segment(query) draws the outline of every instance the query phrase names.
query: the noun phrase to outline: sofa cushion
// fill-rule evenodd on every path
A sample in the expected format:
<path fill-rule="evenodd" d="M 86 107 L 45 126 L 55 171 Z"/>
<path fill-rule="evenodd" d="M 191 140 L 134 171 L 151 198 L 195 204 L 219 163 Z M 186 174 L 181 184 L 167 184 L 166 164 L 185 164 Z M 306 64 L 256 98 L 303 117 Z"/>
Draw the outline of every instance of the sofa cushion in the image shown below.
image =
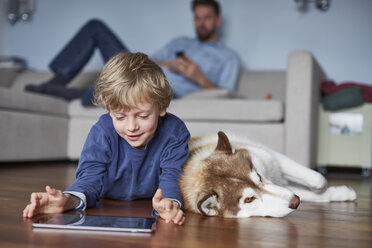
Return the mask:
<path fill-rule="evenodd" d="M 266 95 L 270 94 L 272 97 L 272 99 L 279 100 L 284 102 L 286 97 L 286 71 L 253 71 L 243 70 L 240 75 L 237 87 L 237 91 L 240 96 L 244 96 L 250 99 L 264 99 Z"/>
<path fill-rule="evenodd" d="M 26 85 L 30 84 L 34 85 L 38 85 L 44 82 L 45 82 L 51 78 L 53 74 L 50 72 L 42 72 L 30 70 L 24 70 L 23 72 L 18 74 L 18 75 L 14 80 L 11 87 L 13 91 L 24 92 L 24 89 Z"/>
<path fill-rule="evenodd" d="M 25 68 L 13 67 L 8 68 L 0 67 L 0 87 L 3 87 L 10 88 L 14 80 L 24 69 Z"/>
<path fill-rule="evenodd" d="M 275 122 L 282 121 L 284 114 L 283 105 L 280 101 L 272 100 L 267 101 L 263 100 L 231 99 L 202 99 L 184 98 L 173 100 L 171 103 L 168 112 L 172 113 L 185 120 L 231 121 L 262 122 L 270 121 L 271 122 Z M 95 107 L 86 107 L 82 106 L 80 100 L 73 100 L 68 105 L 68 113 L 70 117 L 89 118 L 98 118 L 103 114 L 107 113 L 106 109 Z"/>
<path fill-rule="evenodd" d="M 102 108 L 93 106 L 91 107 L 85 107 L 81 104 L 81 100 L 79 99 L 78 99 L 71 101 L 68 105 L 68 114 L 70 117 L 87 118 L 94 118 L 98 120 L 99 117 L 103 114 L 107 113 L 107 110 L 106 110 Z"/>
<path fill-rule="evenodd" d="M 180 99 L 172 101 L 168 110 L 169 112 L 174 114 L 184 120 L 193 120 L 226 121 L 235 121 L 258 122 L 275 122 L 282 121 L 284 116 L 284 110 L 282 102 L 275 100 L 259 100 L 237 99 Z"/>
<path fill-rule="evenodd" d="M 17 91 L 24 91 L 25 86 L 29 84 L 39 85 L 40 84 L 46 82 L 52 78 L 53 74 L 52 72 L 42 71 L 25 70 L 21 73 L 19 73 L 17 77 L 13 80 L 11 88 Z M 82 72 L 77 75 L 72 81 L 68 83 L 67 87 L 78 88 L 87 88 L 94 85 L 99 73 L 97 72 Z"/>
<path fill-rule="evenodd" d="M 3 109 L 22 111 L 38 113 L 42 113 L 54 115 L 60 115 L 67 116 L 67 103 L 65 100 L 51 96 L 48 96 L 35 93 L 30 93 L 22 91 L 17 91 L 12 89 L 0 87 L 0 108 Z"/>
<path fill-rule="evenodd" d="M 228 91 L 230 90 L 219 88 L 215 88 L 217 89 L 206 89 L 194 92 L 183 97 L 183 99 L 192 99 L 199 98 L 197 99 L 222 98 L 231 98 L 236 96 L 236 93 L 234 92 Z"/>

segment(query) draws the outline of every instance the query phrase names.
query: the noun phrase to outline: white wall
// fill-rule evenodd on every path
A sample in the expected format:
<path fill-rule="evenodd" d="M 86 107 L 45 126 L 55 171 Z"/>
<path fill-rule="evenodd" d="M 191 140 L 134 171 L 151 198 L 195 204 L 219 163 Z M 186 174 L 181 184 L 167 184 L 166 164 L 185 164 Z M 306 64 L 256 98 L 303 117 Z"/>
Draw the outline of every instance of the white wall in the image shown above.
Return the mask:
<path fill-rule="evenodd" d="M 8 36 L 9 38 L 8 29 L 7 12 L 7 1 L 9 0 L 0 0 L 0 55 L 3 55 L 7 53 L 8 49 Z"/>
<path fill-rule="evenodd" d="M 24 23 L 18 22 L 10 31 L 11 40 L 10 49 L 11 53 L 26 57 L 31 67 L 43 70 L 47 70 L 48 64 L 57 53 L 70 39 L 85 22 L 92 18 L 98 18 L 102 20 L 117 34 L 130 50 L 135 51 L 140 51 L 151 54 L 161 47 L 172 38 L 179 35 L 193 35 L 192 16 L 190 11 L 189 0 L 104 0 L 66 0 L 62 1 L 58 0 L 37 0 L 37 8 L 32 21 Z M 98 51 L 91 62 L 86 68 L 88 70 L 100 69 L 103 64 Z M 163 6 L 167 6 L 170 11 L 165 11 Z"/>
<path fill-rule="evenodd" d="M 308 12 L 302 13 L 298 11 L 294 0 L 220 0 L 223 9 L 224 25 L 222 31 L 222 40 L 240 54 L 244 67 L 250 69 L 284 69 L 286 65 L 286 57 L 289 52 L 296 49 L 303 49 L 310 50 L 322 65 L 329 77 L 338 82 L 349 80 L 372 84 L 372 27 L 372 0 L 331 0 L 330 11 L 324 12 L 317 10 L 311 5 Z M 8 53 L 25 57 L 31 67 L 42 70 L 47 70 L 49 62 L 85 21 L 93 17 L 102 19 L 111 27 L 132 51 L 142 51 L 150 54 L 157 50 L 172 38 L 179 35 L 193 36 L 192 15 L 190 9 L 190 0 L 63 0 L 37 0 L 37 8 L 32 21 L 25 23 L 20 22 L 9 28 L 9 36 Z M 100 69 L 103 65 L 97 53 L 86 69 L 91 70 Z"/>
<path fill-rule="evenodd" d="M 226 40 L 229 45 L 239 51 L 242 56 L 246 67 L 253 69 L 269 69 L 284 68 L 285 64 L 284 59 L 289 52 L 295 49 L 303 49 L 310 50 L 322 64 L 329 77 L 337 81 L 354 80 L 372 84 L 372 0 L 331 0 L 330 9 L 326 12 L 321 12 L 311 5 L 307 13 L 302 13 L 296 10 L 295 0 L 237 0 L 233 1 L 225 0 L 226 5 L 225 9 L 228 18 Z"/>

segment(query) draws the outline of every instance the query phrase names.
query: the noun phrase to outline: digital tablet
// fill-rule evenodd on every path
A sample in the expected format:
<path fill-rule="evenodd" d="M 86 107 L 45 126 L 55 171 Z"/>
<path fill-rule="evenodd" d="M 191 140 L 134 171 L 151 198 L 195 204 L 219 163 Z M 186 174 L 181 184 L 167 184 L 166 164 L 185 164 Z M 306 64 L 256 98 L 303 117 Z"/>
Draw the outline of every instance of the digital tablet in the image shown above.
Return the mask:
<path fill-rule="evenodd" d="M 101 231 L 129 232 L 143 232 L 150 233 L 155 231 L 155 218 L 130 217 L 114 216 L 85 215 L 85 214 L 47 214 L 43 215 L 32 224 L 33 227 L 40 228 L 68 229 L 90 230 Z"/>

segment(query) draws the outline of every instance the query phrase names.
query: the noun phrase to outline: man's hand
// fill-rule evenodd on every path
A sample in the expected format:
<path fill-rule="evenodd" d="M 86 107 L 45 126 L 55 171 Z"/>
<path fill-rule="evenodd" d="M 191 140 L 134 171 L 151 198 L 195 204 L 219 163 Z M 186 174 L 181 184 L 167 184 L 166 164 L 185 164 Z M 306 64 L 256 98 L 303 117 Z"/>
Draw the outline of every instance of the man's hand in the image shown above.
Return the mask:
<path fill-rule="evenodd" d="M 45 187 L 46 192 L 37 192 L 31 194 L 30 202 L 23 211 L 23 217 L 30 218 L 37 213 L 61 213 L 66 210 L 71 209 L 79 205 L 80 200 L 76 197 L 68 194 L 63 194 L 62 191 L 52 188 L 49 186 Z"/>
<path fill-rule="evenodd" d="M 165 62 L 156 62 L 159 66 L 163 66 L 167 68 L 172 71 L 180 74 L 199 85 L 200 87 L 205 89 L 210 88 L 219 88 L 209 80 L 202 71 L 197 63 L 196 63 L 190 58 L 186 55 L 183 55 L 173 60 Z"/>
<path fill-rule="evenodd" d="M 171 221 L 176 224 L 181 225 L 184 223 L 185 219 L 184 213 L 183 212 L 179 207 L 178 203 L 168 198 L 163 198 L 161 189 L 158 189 L 155 194 L 152 200 L 153 208 L 159 213 L 160 217 L 164 219 L 167 224 Z"/>
<path fill-rule="evenodd" d="M 179 73 L 186 77 L 195 82 L 197 82 L 201 75 L 204 75 L 201 70 L 199 66 L 192 60 L 186 55 L 182 55 L 184 56 L 179 57 L 174 61 L 176 61 L 178 73 Z"/>

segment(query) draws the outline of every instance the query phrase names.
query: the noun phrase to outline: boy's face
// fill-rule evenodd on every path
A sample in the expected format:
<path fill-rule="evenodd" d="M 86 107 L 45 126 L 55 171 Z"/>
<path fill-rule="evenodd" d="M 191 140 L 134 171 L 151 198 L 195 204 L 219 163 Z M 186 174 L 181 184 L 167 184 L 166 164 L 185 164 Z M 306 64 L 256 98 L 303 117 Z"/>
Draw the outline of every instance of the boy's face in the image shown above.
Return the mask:
<path fill-rule="evenodd" d="M 150 141 L 153 137 L 158 125 L 158 120 L 160 116 L 164 116 L 166 114 L 166 110 L 159 110 L 159 107 L 155 104 L 147 103 L 143 103 L 134 108 L 116 111 L 110 111 L 110 115 L 112 119 L 114 127 L 117 133 L 128 142 L 131 146 L 139 149 L 143 149 Z"/>

